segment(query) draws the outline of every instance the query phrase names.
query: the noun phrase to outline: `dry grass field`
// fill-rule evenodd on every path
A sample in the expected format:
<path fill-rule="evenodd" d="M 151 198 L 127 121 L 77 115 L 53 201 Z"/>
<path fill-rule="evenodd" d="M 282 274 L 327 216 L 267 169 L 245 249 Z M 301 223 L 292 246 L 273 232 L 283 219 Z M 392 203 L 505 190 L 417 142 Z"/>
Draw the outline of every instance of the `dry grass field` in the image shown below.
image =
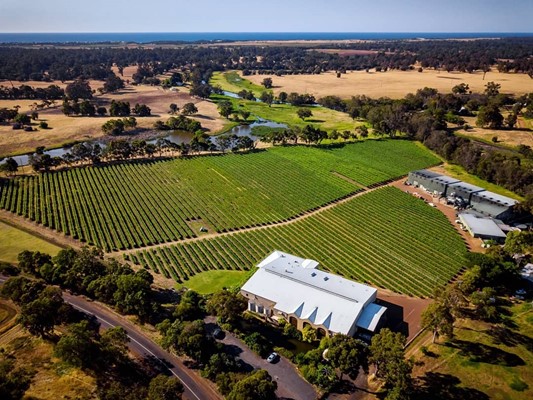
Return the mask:
<path fill-rule="evenodd" d="M 318 75 L 288 75 L 280 77 L 272 76 L 275 95 L 282 91 L 288 92 L 309 93 L 318 98 L 328 95 L 335 95 L 345 99 L 355 95 L 364 95 L 374 98 L 385 96 L 392 98 L 402 98 L 408 93 L 414 93 L 418 89 L 425 87 L 435 88 L 444 93 L 451 91 L 452 87 L 461 83 L 467 83 L 473 92 L 482 92 L 487 82 L 492 81 L 501 84 L 501 92 L 505 93 L 522 94 L 533 91 L 533 81 L 527 74 L 505 74 L 494 71 L 488 72 L 483 81 L 483 73 L 467 73 L 426 70 L 420 73 L 416 71 L 400 71 L 396 70 L 384 72 L 376 72 L 370 69 L 370 72 L 360 71 L 350 71 L 337 79 L 335 72 L 329 72 Z M 252 75 L 245 78 L 259 85 L 267 75 Z"/>
<path fill-rule="evenodd" d="M 460 130 L 456 133 L 463 135 L 479 139 L 486 142 L 492 143 L 492 138 L 497 137 L 498 139 L 496 144 L 508 147 L 515 147 L 521 144 L 527 145 L 533 148 L 533 131 L 528 128 L 526 122 L 521 117 L 519 120 L 518 129 L 508 130 L 503 129 L 499 130 L 484 128 L 480 128 L 475 126 L 476 117 L 463 117 L 467 123 L 471 127 L 468 131 Z"/>
<path fill-rule="evenodd" d="M 39 119 L 33 123 L 36 131 L 26 132 L 19 130 L 14 130 L 9 126 L 0 126 L 0 156 L 26 153 L 34 150 L 37 146 L 54 147 L 59 147 L 67 143 L 92 139 L 96 139 L 102 136 L 101 127 L 110 117 L 66 117 L 61 110 L 61 101 L 57 101 L 58 106 L 39 111 Z M 188 88 L 180 88 L 173 91 L 154 86 L 139 86 L 127 85 L 125 89 L 115 93 L 95 96 L 95 101 L 109 109 L 109 104 L 113 100 L 130 102 L 132 107 L 137 103 L 148 105 L 152 111 L 152 117 L 137 118 L 139 128 L 151 129 L 155 121 L 159 119 L 165 120 L 169 118 L 169 104 L 174 103 L 181 107 L 186 103 L 191 102 L 195 103 L 199 111 L 193 118 L 198 120 L 211 133 L 215 133 L 224 129 L 226 121 L 221 118 L 214 103 L 200 99 L 191 97 L 188 93 Z M 20 105 L 20 112 L 29 113 L 34 100 L 0 100 L 0 108 L 4 107 L 9 108 Z M 41 87 L 56 84 L 64 88 L 67 83 L 55 82 L 33 82 L 23 82 L 32 86 Z M 133 67 L 127 67 L 124 72 L 124 79 L 131 79 L 131 75 L 134 71 Z M 38 127 L 40 121 L 46 121 L 51 129 L 42 130 Z M 103 82 L 97 81 L 90 81 L 93 89 L 102 87 Z M 21 82 L 12 82 L 17 87 Z"/>

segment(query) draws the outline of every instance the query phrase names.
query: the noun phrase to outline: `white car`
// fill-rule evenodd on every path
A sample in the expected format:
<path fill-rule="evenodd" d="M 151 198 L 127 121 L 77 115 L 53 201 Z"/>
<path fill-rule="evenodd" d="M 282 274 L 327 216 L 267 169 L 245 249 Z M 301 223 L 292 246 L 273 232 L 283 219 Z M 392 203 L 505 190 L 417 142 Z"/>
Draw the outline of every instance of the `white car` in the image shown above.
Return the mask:
<path fill-rule="evenodd" d="M 275 363 L 279 358 L 279 357 L 278 353 L 274 352 L 270 354 L 267 359 L 267 362 L 271 363 Z"/>

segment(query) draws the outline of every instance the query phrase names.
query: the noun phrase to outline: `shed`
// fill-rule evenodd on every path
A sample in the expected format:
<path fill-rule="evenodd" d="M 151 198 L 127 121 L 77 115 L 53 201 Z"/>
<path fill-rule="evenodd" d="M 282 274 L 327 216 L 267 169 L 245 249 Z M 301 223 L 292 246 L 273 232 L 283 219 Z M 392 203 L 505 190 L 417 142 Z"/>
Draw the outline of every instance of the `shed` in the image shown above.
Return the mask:
<path fill-rule="evenodd" d="M 482 218 L 472 214 L 468 213 L 459 214 L 459 218 L 462 223 L 469 232 L 474 238 L 479 238 L 485 240 L 493 240 L 497 242 L 501 243 L 505 241 L 506 235 L 499 227 L 493 219 L 489 218 Z"/>

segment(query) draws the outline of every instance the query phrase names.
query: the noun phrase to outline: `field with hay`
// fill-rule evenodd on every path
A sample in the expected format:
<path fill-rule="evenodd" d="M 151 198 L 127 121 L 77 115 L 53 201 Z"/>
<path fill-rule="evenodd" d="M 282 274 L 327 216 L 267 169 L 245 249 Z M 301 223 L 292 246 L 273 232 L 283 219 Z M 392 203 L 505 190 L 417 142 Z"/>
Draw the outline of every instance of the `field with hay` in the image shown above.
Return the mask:
<path fill-rule="evenodd" d="M 492 81 L 501 84 L 501 92 L 518 95 L 528 93 L 532 91 L 533 80 L 526 74 L 500 73 L 494 70 L 487 73 L 484 77 L 482 72 L 468 73 L 425 70 L 423 72 L 391 70 L 386 72 L 377 72 L 371 69 L 368 73 L 364 71 L 349 71 L 338 79 L 335 72 L 327 72 L 316 75 L 286 75 L 281 77 L 268 75 L 252 75 L 245 78 L 258 86 L 265 77 L 272 77 L 273 83 L 273 91 L 276 95 L 283 91 L 288 93 L 293 92 L 311 94 L 318 98 L 331 95 L 347 98 L 357 95 L 365 95 L 372 98 L 387 97 L 398 99 L 421 88 L 428 87 L 437 89 L 443 93 L 451 92 L 452 87 L 465 82 L 473 92 L 483 92 L 487 82 Z"/>

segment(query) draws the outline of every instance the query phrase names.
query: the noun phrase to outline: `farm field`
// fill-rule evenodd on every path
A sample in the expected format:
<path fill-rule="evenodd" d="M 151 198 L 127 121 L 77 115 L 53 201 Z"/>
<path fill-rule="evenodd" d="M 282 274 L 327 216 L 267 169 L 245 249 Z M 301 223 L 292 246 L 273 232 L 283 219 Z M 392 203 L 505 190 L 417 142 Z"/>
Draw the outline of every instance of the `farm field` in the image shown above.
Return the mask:
<path fill-rule="evenodd" d="M 0 221 L 0 261 L 12 263 L 17 263 L 17 257 L 19 253 L 25 250 L 38 251 L 49 254 L 53 256 L 57 254 L 61 249 L 57 246 L 35 236 L 4 223 Z"/>
<path fill-rule="evenodd" d="M 33 123 L 36 130 L 32 132 L 26 132 L 19 130 L 13 130 L 11 126 L 0 126 L 0 157 L 27 153 L 34 151 L 37 146 L 44 146 L 48 148 L 57 147 L 77 141 L 92 140 L 103 137 L 101 126 L 108 120 L 117 117 L 97 117 L 65 116 L 61 110 L 61 101 L 57 101 L 58 106 L 39 111 L 39 119 Z M 224 130 L 229 122 L 220 117 L 215 104 L 211 101 L 192 98 L 188 93 L 189 89 L 182 87 L 174 91 L 166 90 L 160 87 L 143 85 L 134 86 L 128 85 L 124 89 L 117 92 L 94 96 L 94 100 L 108 109 L 112 100 L 129 102 L 132 107 L 137 103 L 146 104 L 151 108 L 152 116 L 148 117 L 136 117 L 138 122 L 138 128 L 146 130 L 152 129 L 155 122 L 160 119 L 165 121 L 170 117 L 169 110 L 169 104 L 174 103 L 181 108 L 185 103 L 194 102 L 199 112 L 191 118 L 198 120 L 209 133 L 213 134 Z M 0 100 L 0 108 L 11 108 L 18 105 L 21 113 L 30 113 L 35 100 Z M 41 129 L 37 127 L 41 121 L 46 121 L 51 129 Z M 103 82 L 91 81 L 93 89 L 102 86 Z M 62 87 L 67 85 L 60 82 L 47 82 L 45 86 L 56 84 Z M 31 86 L 44 86 L 33 82 L 24 82 Z M 22 83 L 14 82 L 15 87 Z"/>
<path fill-rule="evenodd" d="M 424 87 L 429 87 L 437 89 L 443 93 L 451 92 L 451 88 L 461 83 L 467 83 L 472 91 L 480 93 L 484 91 L 486 83 L 492 81 L 501 84 L 501 92 L 518 95 L 527 93 L 531 91 L 531 78 L 526 74 L 500 73 L 495 70 L 488 72 L 483 80 L 483 72 L 467 73 L 426 70 L 422 72 L 393 70 L 385 72 L 376 72 L 372 70 L 368 73 L 364 71 L 350 71 L 337 79 L 335 72 L 327 72 L 317 75 L 288 75 L 279 77 L 270 75 L 252 75 L 245 78 L 258 86 L 265 77 L 273 77 L 273 91 L 276 95 L 283 91 L 288 93 L 294 92 L 311 94 L 318 98 L 328 95 L 334 95 L 343 98 L 349 98 L 356 95 L 365 95 L 376 99 L 384 96 L 397 99 Z"/>
<path fill-rule="evenodd" d="M 442 339 L 433 345 L 429 337 L 426 344 L 428 356 L 419 351 L 415 355 L 414 375 L 424 387 L 436 389 L 441 393 L 447 393 L 448 396 L 435 397 L 430 390 L 425 393 L 433 398 L 482 399 L 507 400 L 528 400 L 533 398 L 533 370 L 531 366 L 533 362 L 533 354 L 531 350 L 531 344 L 533 340 L 533 329 L 532 306 L 528 301 L 506 307 L 509 315 L 506 323 L 490 323 L 479 321 L 462 319 L 457 322 L 454 338 L 446 341 Z"/>
<path fill-rule="evenodd" d="M 484 141 L 492 145 L 495 145 L 492 141 L 493 137 L 497 137 L 498 141 L 496 144 L 505 148 L 514 148 L 521 144 L 533 147 L 533 130 L 529 127 L 527 127 L 527 120 L 520 118 L 518 122 L 519 129 L 513 129 L 509 130 L 501 129 L 480 128 L 475 126 L 476 117 L 464 117 L 467 124 L 471 127 L 468 131 L 460 130 L 458 133 L 465 136 Z M 506 116 L 506 112 L 502 115 Z"/>
<path fill-rule="evenodd" d="M 133 248 L 197 236 L 191 225 L 203 224 L 212 233 L 281 221 L 348 195 L 361 189 L 354 181 L 366 186 L 406 174 L 410 170 L 437 164 L 438 159 L 412 142 L 397 140 L 370 140 L 332 149 L 309 147 L 278 147 L 254 153 L 192 158 L 81 168 L 2 180 L 0 184 L 0 207 L 108 251 Z"/>
<path fill-rule="evenodd" d="M 385 187 L 357 197 L 337 206 L 293 223 L 194 241 L 166 247 L 140 251 L 127 257 L 134 262 L 182 282 L 203 271 L 214 270 L 248 270 L 271 252 L 276 249 L 319 261 L 322 268 L 349 278 L 402 293 L 417 296 L 430 296 L 435 286 L 445 284 L 461 269 L 466 251 L 465 244 L 445 216 L 418 199 L 392 187 Z"/>

